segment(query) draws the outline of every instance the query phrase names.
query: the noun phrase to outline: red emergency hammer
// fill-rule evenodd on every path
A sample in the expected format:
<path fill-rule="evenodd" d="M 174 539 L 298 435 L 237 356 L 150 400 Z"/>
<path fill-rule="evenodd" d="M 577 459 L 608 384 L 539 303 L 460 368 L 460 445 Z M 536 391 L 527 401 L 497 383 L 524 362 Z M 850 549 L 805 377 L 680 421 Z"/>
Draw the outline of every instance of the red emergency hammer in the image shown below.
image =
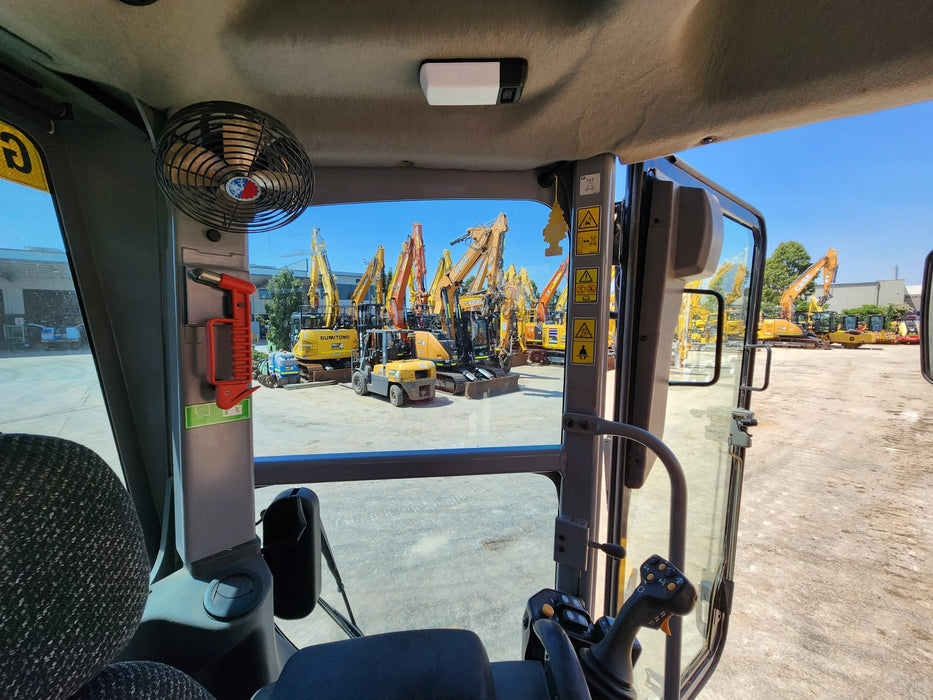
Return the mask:
<path fill-rule="evenodd" d="M 252 350 L 250 328 L 250 296 L 256 292 L 256 287 L 251 282 L 229 275 L 215 272 L 202 268 L 196 268 L 190 272 L 191 278 L 200 283 L 216 287 L 229 292 L 232 306 L 232 318 L 214 318 L 207 321 L 208 380 L 216 389 L 216 405 L 223 410 L 231 409 L 260 387 L 252 387 Z M 232 379 L 217 380 L 216 371 L 214 330 L 215 324 L 227 323 L 232 325 L 231 346 Z"/>

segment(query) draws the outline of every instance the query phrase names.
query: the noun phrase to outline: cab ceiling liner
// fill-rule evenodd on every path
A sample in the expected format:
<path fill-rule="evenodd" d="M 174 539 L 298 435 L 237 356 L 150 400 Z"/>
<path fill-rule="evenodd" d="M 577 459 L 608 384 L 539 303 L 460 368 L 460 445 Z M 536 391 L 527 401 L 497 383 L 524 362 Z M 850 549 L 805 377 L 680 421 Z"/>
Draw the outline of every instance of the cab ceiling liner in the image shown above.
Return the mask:
<path fill-rule="evenodd" d="M 0 27 L 37 48 L 35 61 L 59 75 L 72 76 L 125 93 L 153 111 L 168 113 L 205 100 L 221 99 L 255 106 L 289 125 L 316 166 L 518 171 L 613 151 L 628 163 L 673 153 L 704 144 L 933 99 L 933 3 L 923 0 L 884 3 L 877 0 L 771 0 L 762 3 L 743 0 L 516 0 L 482 5 L 455 0 L 415 0 L 400 11 L 397 2 L 340 3 L 298 0 L 204 0 L 195 4 L 165 0 L 137 8 L 111 0 L 71 0 L 67 3 L 3 0 L 0 4 Z M 452 57 L 479 61 L 517 55 L 528 61 L 528 76 L 520 102 L 509 106 L 432 107 L 426 104 L 418 78 L 421 62 Z"/>

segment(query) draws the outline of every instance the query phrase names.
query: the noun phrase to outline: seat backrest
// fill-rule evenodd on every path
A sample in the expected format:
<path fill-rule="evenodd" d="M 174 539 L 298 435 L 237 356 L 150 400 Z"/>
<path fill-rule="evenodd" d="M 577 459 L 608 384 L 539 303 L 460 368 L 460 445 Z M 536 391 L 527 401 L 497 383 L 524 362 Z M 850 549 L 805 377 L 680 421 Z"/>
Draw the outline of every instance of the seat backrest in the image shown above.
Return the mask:
<path fill-rule="evenodd" d="M 126 645 L 138 627 L 148 595 L 149 563 L 139 522 L 131 499 L 110 467 L 87 447 L 60 438 L 6 433 L 0 436 L 0 617 L 4 629 L 0 639 L 0 698 L 67 698 L 87 686 L 83 697 L 95 697 L 89 683 L 103 671 Z M 170 666 L 135 662 L 111 666 L 100 678 L 111 691 L 127 673 L 147 679 L 180 675 L 198 694 L 177 697 L 211 697 L 198 685 Z M 169 697 L 159 692 L 136 694 L 132 697 Z M 144 685 L 157 689 L 158 680 L 144 681 Z"/>

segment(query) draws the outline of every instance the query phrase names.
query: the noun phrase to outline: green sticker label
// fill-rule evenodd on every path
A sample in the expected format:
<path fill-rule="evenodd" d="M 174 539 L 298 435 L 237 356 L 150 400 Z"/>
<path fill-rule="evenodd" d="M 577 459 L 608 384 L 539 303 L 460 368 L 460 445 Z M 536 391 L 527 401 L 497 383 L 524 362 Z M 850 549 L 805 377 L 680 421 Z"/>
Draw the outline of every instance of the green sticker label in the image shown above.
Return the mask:
<path fill-rule="evenodd" d="M 214 402 L 185 406 L 185 428 L 189 429 L 224 423 L 251 419 L 251 399 L 247 398 L 229 410 L 220 409 Z"/>

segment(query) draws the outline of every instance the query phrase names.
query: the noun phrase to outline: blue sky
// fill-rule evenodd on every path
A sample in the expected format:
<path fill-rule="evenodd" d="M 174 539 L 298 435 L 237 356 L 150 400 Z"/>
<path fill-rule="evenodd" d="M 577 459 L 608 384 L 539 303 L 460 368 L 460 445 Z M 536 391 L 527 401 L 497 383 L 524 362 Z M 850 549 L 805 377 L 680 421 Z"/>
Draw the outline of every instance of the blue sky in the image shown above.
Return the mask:
<path fill-rule="evenodd" d="M 899 267 L 898 277 L 910 284 L 921 284 L 923 259 L 933 247 L 933 101 L 917 105 L 697 148 L 680 154 L 685 161 L 758 208 L 765 216 L 770 254 L 779 241 L 801 241 L 814 261 L 832 247 L 838 250 L 839 269 L 836 282 L 845 283 L 892 279 L 894 265 Z"/>
<path fill-rule="evenodd" d="M 907 284 L 920 284 L 922 260 L 933 246 L 933 102 L 697 148 L 680 154 L 687 162 L 761 210 L 768 224 L 769 252 L 781 241 L 799 240 L 815 260 L 831 247 L 839 250 L 839 282 L 861 282 L 892 278 L 894 265 Z M 544 258 L 541 232 L 547 220 L 548 209 L 536 203 L 471 202 L 402 203 L 312 208 L 295 223 L 278 232 L 251 236 L 251 256 L 254 263 L 282 266 L 292 263 L 303 266 L 313 227 L 320 227 L 333 269 L 360 272 L 381 243 L 386 249 L 386 267 L 394 267 L 401 245 L 415 220 L 423 224 L 430 276 L 444 248 L 450 248 L 455 262 L 467 247 L 465 242 L 452 247 L 448 244 L 474 224 L 492 221 L 502 210 L 508 215 L 510 230 L 506 238 L 506 265 L 525 266 L 541 288 L 563 258 Z M 0 181 L 0 247 L 17 248 L 25 246 L 61 247 L 57 222 L 46 195 Z"/>

